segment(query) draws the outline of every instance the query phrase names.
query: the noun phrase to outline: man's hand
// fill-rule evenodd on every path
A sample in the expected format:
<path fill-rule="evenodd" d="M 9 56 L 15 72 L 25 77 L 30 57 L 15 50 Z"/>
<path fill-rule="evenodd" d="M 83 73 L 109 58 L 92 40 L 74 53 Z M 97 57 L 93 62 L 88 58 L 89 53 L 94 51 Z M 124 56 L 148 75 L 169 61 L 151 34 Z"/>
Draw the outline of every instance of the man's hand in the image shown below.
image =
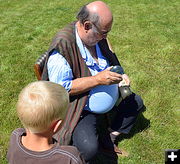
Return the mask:
<path fill-rule="evenodd" d="M 124 85 L 129 86 L 130 86 L 130 80 L 128 76 L 129 75 L 124 74 L 122 75 L 123 81 L 119 83 L 119 87 Z"/>
<path fill-rule="evenodd" d="M 105 70 L 100 72 L 96 75 L 94 76 L 99 86 L 100 85 L 108 85 L 121 83 L 119 82 L 122 81 L 123 78 L 122 75 L 111 71 L 109 70 L 113 67 L 109 67 Z"/>
<path fill-rule="evenodd" d="M 70 95 L 77 95 L 85 92 L 90 90 L 95 87 L 99 85 L 105 85 L 116 84 L 121 83 L 119 82 L 123 80 L 122 75 L 111 71 L 109 70 L 113 67 L 110 67 L 103 71 L 98 73 L 97 75 L 93 76 L 78 78 L 72 81 L 72 86 L 70 91 L 69 92 Z"/>

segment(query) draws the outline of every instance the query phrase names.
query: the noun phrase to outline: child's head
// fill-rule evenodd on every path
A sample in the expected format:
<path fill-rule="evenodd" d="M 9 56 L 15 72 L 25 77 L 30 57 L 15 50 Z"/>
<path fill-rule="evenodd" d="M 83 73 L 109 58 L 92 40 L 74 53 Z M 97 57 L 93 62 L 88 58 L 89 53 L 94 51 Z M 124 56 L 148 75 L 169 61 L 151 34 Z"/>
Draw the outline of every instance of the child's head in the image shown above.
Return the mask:
<path fill-rule="evenodd" d="M 19 97 L 17 105 L 17 111 L 19 118 L 26 129 L 27 129 L 33 133 L 40 133 L 45 131 L 51 126 L 53 121 L 56 121 L 60 119 L 64 119 L 66 113 L 67 107 L 69 100 L 68 94 L 64 88 L 61 85 L 57 84 L 47 81 L 39 81 L 31 83 L 24 88 L 19 95 Z"/>

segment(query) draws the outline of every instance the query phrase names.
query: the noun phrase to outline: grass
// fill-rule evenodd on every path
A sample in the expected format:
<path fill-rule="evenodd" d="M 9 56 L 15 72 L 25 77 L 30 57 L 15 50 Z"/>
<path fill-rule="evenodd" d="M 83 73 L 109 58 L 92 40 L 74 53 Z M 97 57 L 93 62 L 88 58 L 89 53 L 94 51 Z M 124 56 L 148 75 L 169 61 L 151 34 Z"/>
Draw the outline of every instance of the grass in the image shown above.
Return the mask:
<path fill-rule="evenodd" d="M 179 126 L 180 120 L 180 109 L 179 82 L 180 78 L 179 74 L 180 62 L 179 46 L 180 41 L 179 36 L 180 15 L 178 12 L 180 9 L 180 3 L 176 0 L 112 0 L 114 1 L 106 0 L 113 12 L 114 16 L 114 22 L 112 30 L 108 36 L 114 49 L 126 72 L 130 77 L 132 82 L 131 87 L 134 91 L 142 96 L 147 109 L 138 120 L 136 125 L 130 135 L 125 135 L 120 139 L 119 146 L 125 148 L 131 155 L 127 158 L 119 158 L 117 163 L 130 164 L 155 164 L 164 163 L 164 149 L 176 149 L 180 148 L 180 138 L 179 140 L 180 130 Z M 47 50 L 52 38 L 59 29 L 75 19 L 75 14 L 81 6 L 90 1 L 84 0 L 66 0 L 62 1 L 56 0 L 51 1 L 45 0 L 41 1 L 33 0 L 0 0 L 0 8 L 1 12 L 0 17 L 0 76 L 0 118 L 1 122 L 0 127 L 0 164 L 6 164 L 6 154 L 8 145 L 9 137 L 13 129 L 22 126 L 17 118 L 15 108 L 17 97 L 21 89 L 28 83 L 36 80 L 33 70 L 33 64 L 40 54 Z M 99 157 L 99 163 L 107 163 L 106 157 Z"/>

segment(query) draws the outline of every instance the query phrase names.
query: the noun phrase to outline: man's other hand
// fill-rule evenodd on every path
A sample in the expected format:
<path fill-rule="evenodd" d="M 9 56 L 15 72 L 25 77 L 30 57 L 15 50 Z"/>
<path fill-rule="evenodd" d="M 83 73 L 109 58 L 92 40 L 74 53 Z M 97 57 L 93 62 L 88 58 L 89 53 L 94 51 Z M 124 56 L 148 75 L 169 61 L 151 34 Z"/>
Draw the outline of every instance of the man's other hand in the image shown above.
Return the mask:
<path fill-rule="evenodd" d="M 105 70 L 100 72 L 96 75 L 95 74 L 95 79 L 96 79 L 99 85 L 108 85 L 121 83 L 119 82 L 122 81 L 123 77 L 122 77 L 123 75 L 110 71 L 110 70 L 112 67 L 113 66 L 109 67 Z"/>

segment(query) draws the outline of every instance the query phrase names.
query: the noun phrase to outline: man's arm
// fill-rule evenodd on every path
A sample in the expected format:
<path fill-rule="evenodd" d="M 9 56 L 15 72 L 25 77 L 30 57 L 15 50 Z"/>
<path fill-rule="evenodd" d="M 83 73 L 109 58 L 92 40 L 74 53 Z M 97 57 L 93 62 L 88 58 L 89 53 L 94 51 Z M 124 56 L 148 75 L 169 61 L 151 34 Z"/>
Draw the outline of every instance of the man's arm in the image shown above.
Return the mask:
<path fill-rule="evenodd" d="M 61 85 L 68 91 L 70 95 L 77 95 L 86 92 L 99 85 L 107 85 L 119 83 L 122 79 L 122 75 L 110 71 L 110 69 L 113 67 L 110 67 L 94 76 L 86 77 L 85 77 L 74 79 L 71 68 L 70 67 L 66 60 L 59 54 L 58 54 L 50 56 L 48 62 L 48 73 L 50 81 L 57 83 Z"/>
<path fill-rule="evenodd" d="M 85 92 L 90 90 L 95 87 L 99 85 L 105 85 L 118 84 L 122 79 L 122 75 L 118 74 L 119 73 L 112 72 L 109 70 L 113 67 L 110 67 L 105 70 L 101 72 L 100 71 L 97 75 L 88 77 L 78 78 L 72 81 L 72 86 L 70 91 L 70 95 L 77 95 Z"/>

